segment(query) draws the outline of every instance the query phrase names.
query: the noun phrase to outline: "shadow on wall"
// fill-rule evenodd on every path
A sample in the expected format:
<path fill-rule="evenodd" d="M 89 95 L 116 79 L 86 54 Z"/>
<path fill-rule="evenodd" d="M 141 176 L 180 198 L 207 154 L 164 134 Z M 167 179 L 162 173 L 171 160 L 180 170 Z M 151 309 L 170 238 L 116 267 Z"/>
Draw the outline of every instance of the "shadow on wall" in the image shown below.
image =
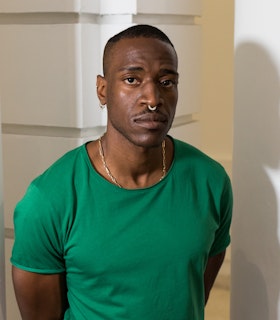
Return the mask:
<path fill-rule="evenodd" d="M 279 242 L 280 192 L 280 130 L 279 108 L 280 94 L 280 81 L 277 66 L 272 57 L 266 49 L 256 43 L 244 43 L 237 46 L 235 60 L 235 104 L 234 125 L 233 184 L 235 199 L 235 204 L 232 228 L 232 273 L 231 320 L 271 320 L 280 319 L 280 305 L 279 301 L 280 281 L 280 246 Z"/>

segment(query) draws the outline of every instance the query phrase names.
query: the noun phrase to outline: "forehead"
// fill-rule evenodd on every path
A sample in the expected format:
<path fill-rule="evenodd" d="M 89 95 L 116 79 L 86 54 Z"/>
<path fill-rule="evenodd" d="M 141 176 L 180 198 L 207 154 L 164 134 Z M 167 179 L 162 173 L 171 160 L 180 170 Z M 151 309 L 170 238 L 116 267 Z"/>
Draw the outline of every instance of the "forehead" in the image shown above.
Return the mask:
<path fill-rule="evenodd" d="M 177 71 L 177 65 L 178 65 L 176 52 L 173 47 L 169 44 L 165 42 L 158 39 L 150 38 L 138 37 L 140 38 L 134 38 L 122 39 L 113 45 L 110 54 L 107 61 L 107 66 L 111 71 L 131 65 L 144 65 L 163 66 L 171 68 L 175 71 Z"/>

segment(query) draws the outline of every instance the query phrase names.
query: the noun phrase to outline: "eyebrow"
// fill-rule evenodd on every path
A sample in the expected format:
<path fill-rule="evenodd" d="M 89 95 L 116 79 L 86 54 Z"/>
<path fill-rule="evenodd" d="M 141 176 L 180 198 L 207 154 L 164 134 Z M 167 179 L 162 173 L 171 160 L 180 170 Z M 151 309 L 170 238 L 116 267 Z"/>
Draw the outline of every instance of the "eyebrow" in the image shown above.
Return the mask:
<path fill-rule="evenodd" d="M 121 68 L 118 70 L 119 72 L 126 71 L 134 72 L 137 71 L 143 71 L 145 70 L 141 67 L 133 66 L 128 66 L 130 67 L 125 67 Z M 160 69 L 160 74 L 172 74 L 174 75 L 179 76 L 179 73 L 178 72 L 171 69 L 163 68 L 165 69 Z"/>
<path fill-rule="evenodd" d="M 178 76 L 179 76 L 179 73 L 178 72 L 171 69 L 162 69 L 161 68 L 160 73 L 167 74 L 172 74 Z"/>
<path fill-rule="evenodd" d="M 134 66 L 130 66 L 128 67 L 123 67 L 118 70 L 119 72 L 126 71 L 143 71 L 145 70 L 141 67 Z"/>

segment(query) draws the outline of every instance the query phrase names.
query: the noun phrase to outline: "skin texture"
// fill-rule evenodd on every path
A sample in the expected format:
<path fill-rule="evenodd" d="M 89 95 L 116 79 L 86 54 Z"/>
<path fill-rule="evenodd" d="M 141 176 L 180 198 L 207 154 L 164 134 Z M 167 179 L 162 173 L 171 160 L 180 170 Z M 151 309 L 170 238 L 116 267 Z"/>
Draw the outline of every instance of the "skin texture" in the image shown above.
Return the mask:
<path fill-rule="evenodd" d="M 113 49 L 112 55 L 115 57 L 110 64 L 106 77 L 99 76 L 97 80 L 98 95 L 103 104 L 107 104 L 108 112 L 108 125 L 107 134 L 112 140 L 112 135 L 117 136 L 117 139 L 127 139 L 132 145 L 147 147 L 159 146 L 170 128 L 174 117 L 178 97 L 177 86 L 178 81 L 177 66 L 177 57 L 173 48 L 169 45 L 159 40 L 146 38 L 138 38 L 137 40 L 133 39 L 129 39 L 121 40 Z M 144 116 L 155 117 L 154 127 L 141 125 L 139 117 Z M 157 112 L 153 113 L 147 110 L 147 105 L 157 106 Z"/>
<path fill-rule="evenodd" d="M 175 114 L 178 95 L 177 85 L 179 76 L 177 72 L 177 56 L 174 48 L 170 45 L 157 39 L 145 38 L 121 39 L 112 49 L 110 64 L 106 69 L 106 76 L 98 75 L 97 80 L 97 94 L 101 103 L 107 105 L 108 115 L 107 133 L 103 138 L 103 146 L 106 162 L 110 170 L 121 186 L 129 189 L 146 187 L 157 182 L 162 175 L 162 157 L 161 142 L 166 139 L 166 163 L 168 168 L 172 162 L 173 154 L 173 146 L 170 140 L 165 137 L 171 126 Z M 98 172 L 106 179 L 108 178 L 98 155 L 98 149 L 95 142 L 88 145 L 88 150 L 92 163 Z M 158 106 L 154 113 L 148 110 L 147 105 Z"/>
<path fill-rule="evenodd" d="M 226 251 L 224 251 L 214 256 L 209 258 L 208 261 L 206 269 L 204 275 L 204 279 L 205 297 L 205 304 L 207 303 L 210 293 L 218 273 L 221 267 L 224 260 Z"/>
<path fill-rule="evenodd" d="M 173 156 L 173 146 L 171 140 L 166 137 L 174 118 L 178 96 L 177 84 L 179 76 L 177 72 L 177 55 L 172 46 L 160 40 L 140 37 L 141 38 L 123 39 L 114 45 L 106 70 L 106 76 L 98 75 L 97 80 L 97 94 L 101 103 L 107 105 L 108 115 L 107 133 L 102 140 L 106 162 L 110 170 L 121 186 L 129 189 L 146 187 L 158 182 L 162 174 L 162 152 L 161 145 L 162 141 L 166 140 L 166 165 L 168 170 L 172 162 Z M 63 313 L 67 307 L 65 275 L 61 274 L 46 275 L 27 272 L 13 266 L 13 279 L 16 296 L 23 320 L 63 319 Z M 224 252 L 209 259 L 204 276 L 206 302 L 211 289 L 224 258 Z M 88 154 L 95 169 L 106 179 L 110 180 L 104 168 L 99 155 L 97 141 L 93 141 L 87 145 Z M 157 106 L 157 110 L 153 112 L 148 110 L 147 105 Z"/>
<path fill-rule="evenodd" d="M 17 268 L 13 266 L 12 269 L 12 274 L 16 297 L 20 311 L 23 320 L 58 320 L 62 319 L 67 306 L 66 289 L 65 274 L 59 274 L 47 275 L 28 272 Z"/>

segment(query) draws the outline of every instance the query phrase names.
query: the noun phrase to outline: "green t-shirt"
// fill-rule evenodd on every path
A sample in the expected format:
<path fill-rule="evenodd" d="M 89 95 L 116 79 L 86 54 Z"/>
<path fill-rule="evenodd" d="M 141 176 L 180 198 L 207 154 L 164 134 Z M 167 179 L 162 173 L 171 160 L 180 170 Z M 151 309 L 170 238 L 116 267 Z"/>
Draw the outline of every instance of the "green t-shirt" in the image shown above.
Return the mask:
<path fill-rule="evenodd" d="M 173 164 L 165 178 L 151 187 L 133 190 L 122 189 L 104 179 L 93 168 L 88 157 L 85 144 L 69 152 L 31 183 L 24 198 L 17 205 L 14 216 L 15 230 L 15 241 L 11 261 L 16 267 L 32 272 L 48 274 L 66 272 L 69 306 L 63 319 L 111 320 L 204 320 L 204 295 L 203 276 L 208 257 L 218 254 L 226 248 L 230 242 L 229 230 L 231 218 L 232 200 L 231 186 L 228 176 L 220 165 L 193 147 L 181 141 L 174 140 L 175 151 Z"/>

